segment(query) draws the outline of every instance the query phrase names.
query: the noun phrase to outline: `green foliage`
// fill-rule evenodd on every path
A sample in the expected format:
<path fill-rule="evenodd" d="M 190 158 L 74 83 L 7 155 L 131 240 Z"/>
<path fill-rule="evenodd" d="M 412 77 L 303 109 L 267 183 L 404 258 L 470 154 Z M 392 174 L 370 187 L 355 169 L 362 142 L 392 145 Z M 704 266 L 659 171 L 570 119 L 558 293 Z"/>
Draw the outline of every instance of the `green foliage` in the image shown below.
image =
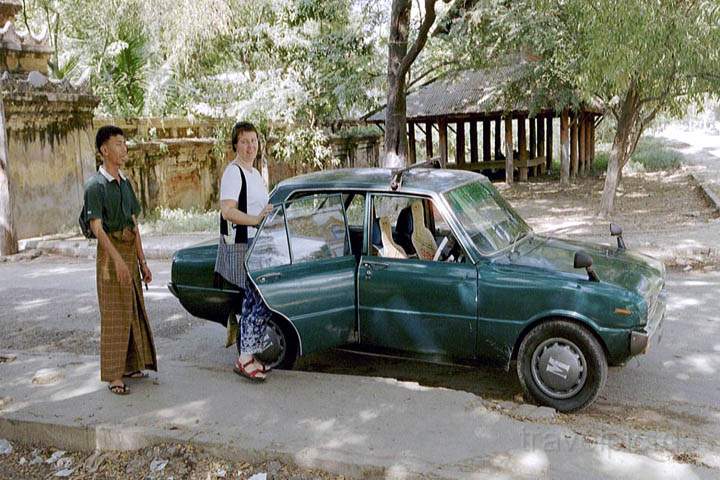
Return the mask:
<path fill-rule="evenodd" d="M 650 137 L 643 137 L 640 141 L 634 153 L 631 157 L 629 166 L 649 172 L 655 171 L 672 170 L 681 167 L 682 157 L 680 153 L 667 147 L 662 140 Z"/>
<path fill-rule="evenodd" d="M 140 223 L 141 233 L 145 234 L 149 233 L 158 234 L 170 234 L 200 232 L 216 232 L 219 212 L 218 210 L 202 211 L 195 209 L 187 210 L 177 209 L 157 208 L 146 213 L 141 219 Z"/>

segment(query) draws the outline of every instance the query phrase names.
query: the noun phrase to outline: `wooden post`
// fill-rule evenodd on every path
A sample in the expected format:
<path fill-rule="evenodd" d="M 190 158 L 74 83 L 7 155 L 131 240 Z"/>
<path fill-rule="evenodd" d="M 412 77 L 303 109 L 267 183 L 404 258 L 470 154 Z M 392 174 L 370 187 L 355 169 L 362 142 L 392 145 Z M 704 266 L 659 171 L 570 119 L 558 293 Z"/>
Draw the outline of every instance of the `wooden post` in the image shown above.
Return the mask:
<path fill-rule="evenodd" d="M 426 122 L 426 133 L 425 131 L 426 137 L 426 157 L 429 161 L 433 156 L 433 145 L 432 128 L 433 124 L 430 122 Z"/>
<path fill-rule="evenodd" d="M 568 109 L 564 109 L 561 114 L 560 123 L 561 160 L 561 176 L 560 174 L 561 184 L 565 185 L 569 184 L 570 176 L 570 147 L 568 127 L 569 121 Z"/>
<path fill-rule="evenodd" d="M 408 140 L 409 144 L 408 159 L 410 165 L 416 163 L 416 153 L 415 124 L 411 122 L 408 122 Z"/>
<path fill-rule="evenodd" d="M 499 118 L 495 120 L 495 126 L 494 149 L 494 156 L 497 161 L 501 156 L 502 151 L 501 142 L 501 119 Z"/>
<path fill-rule="evenodd" d="M 529 158 L 536 158 L 537 154 L 537 147 L 536 124 L 536 120 L 534 117 L 529 119 L 528 123 L 529 127 L 529 146 L 528 144 L 529 152 Z"/>
<path fill-rule="evenodd" d="M 529 152 L 528 157 L 530 159 L 535 159 L 537 154 L 537 143 L 535 123 L 535 118 L 528 118 L 529 136 L 529 143 L 528 148 Z M 538 176 L 538 167 L 532 167 L 532 176 Z"/>
<path fill-rule="evenodd" d="M 536 118 L 537 128 L 537 157 L 545 157 L 545 142 L 544 119 L 539 116 Z M 542 163 L 540 167 L 541 174 L 545 173 L 546 169 L 546 163 Z"/>
<path fill-rule="evenodd" d="M 445 168 L 447 164 L 448 160 L 448 155 L 447 132 L 447 123 L 441 120 L 438 125 L 439 127 L 439 136 L 440 162 L 443 168 Z"/>
<path fill-rule="evenodd" d="M 590 141 L 591 145 L 590 156 L 590 164 L 591 168 L 593 167 L 595 158 L 595 119 L 592 115 L 590 121 L 591 126 L 590 131 L 590 137 L 591 137 Z"/>
<path fill-rule="evenodd" d="M 479 161 L 478 154 L 478 140 L 477 125 L 477 121 L 470 121 L 470 163 L 476 163 Z"/>
<path fill-rule="evenodd" d="M 585 142 L 585 166 L 586 174 L 590 175 L 591 171 L 591 164 L 592 146 L 591 131 L 593 120 L 591 113 L 586 115 Z"/>
<path fill-rule="evenodd" d="M 520 115 L 517 120 L 518 143 L 519 159 L 522 162 L 527 162 L 528 158 L 527 146 L 526 123 L 526 118 L 524 115 Z M 519 169 L 519 181 L 522 182 L 527 181 L 528 177 L 528 166 L 521 166 Z"/>
<path fill-rule="evenodd" d="M 464 122 L 457 122 L 456 127 L 456 151 L 455 164 L 459 167 L 465 164 L 465 126 Z"/>
<path fill-rule="evenodd" d="M 573 113 L 571 117 L 570 140 L 570 177 L 576 177 L 578 170 L 578 134 L 577 115 Z"/>
<path fill-rule="evenodd" d="M 490 120 L 486 118 L 487 119 L 483 119 L 482 133 L 483 135 L 483 141 L 482 145 L 483 149 L 483 161 L 491 161 L 491 124 Z"/>
<path fill-rule="evenodd" d="M 554 113 L 551 113 L 546 120 L 546 167 L 549 172 L 552 168 L 553 146 L 553 125 Z"/>
<path fill-rule="evenodd" d="M 513 140 L 512 117 L 508 115 L 505 119 L 505 170 L 506 182 L 508 185 L 512 185 L 514 168 L 513 163 Z"/>
<path fill-rule="evenodd" d="M 579 176 L 585 176 L 585 144 L 586 146 L 585 137 L 585 115 L 582 113 L 578 113 L 578 166 L 579 164 L 578 172 Z"/>

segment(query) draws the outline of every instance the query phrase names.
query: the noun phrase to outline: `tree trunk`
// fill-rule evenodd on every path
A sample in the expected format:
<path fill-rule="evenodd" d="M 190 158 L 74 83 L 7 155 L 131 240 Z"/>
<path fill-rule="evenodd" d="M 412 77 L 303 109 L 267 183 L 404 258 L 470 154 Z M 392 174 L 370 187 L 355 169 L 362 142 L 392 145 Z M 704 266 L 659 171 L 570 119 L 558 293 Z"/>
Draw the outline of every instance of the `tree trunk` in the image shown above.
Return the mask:
<path fill-rule="evenodd" d="M 384 145 L 385 153 L 382 159 L 382 166 L 388 168 L 401 168 L 406 165 L 407 139 L 405 134 L 406 116 L 406 101 L 405 94 L 406 72 L 402 71 L 402 62 L 407 52 L 411 4 L 410 0 L 393 0 L 391 13 L 388 55 L 388 89 L 385 126 L 385 141 Z"/>
<path fill-rule="evenodd" d="M 15 233 L 13 215 L 13 206 L 10 181 L 10 177 L 8 167 L 8 153 L 6 133 L 6 124 L 4 110 L 4 101 L 0 95 L 0 256 L 9 255 L 17 253 L 18 249 L 17 239 Z"/>
<path fill-rule="evenodd" d="M 615 195 L 621 176 L 621 172 L 631 153 L 631 136 L 634 128 L 638 128 L 639 110 L 640 105 L 635 83 L 632 81 L 624 100 L 618 122 L 608 162 L 607 173 L 602 194 L 600 208 L 598 214 L 602 217 L 606 218 L 613 214 Z"/>

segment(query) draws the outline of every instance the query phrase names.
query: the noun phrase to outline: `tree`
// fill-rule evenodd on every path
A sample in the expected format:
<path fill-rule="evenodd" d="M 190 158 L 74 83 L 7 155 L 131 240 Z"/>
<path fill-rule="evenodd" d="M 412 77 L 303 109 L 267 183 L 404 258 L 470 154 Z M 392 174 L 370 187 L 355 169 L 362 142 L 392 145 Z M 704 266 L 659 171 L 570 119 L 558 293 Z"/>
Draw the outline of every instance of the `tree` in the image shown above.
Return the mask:
<path fill-rule="evenodd" d="M 406 132 L 406 78 L 411 66 L 427 42 L 428 34 L 436 18 L 435 6 L 438 0 L 425 0 L 425 14 L 412 46 L 408 49 L 412 0 L 393 0 L 391 10 L 390 26 L 388 44 L 388 64 L 387 77 L 388 81 L 386 111 L 384 153 L 382 162 L 384 166 L 394 168 L 405 166 L 408 147 L 408 142 Z"/>
<path fill-rule="evenodd" d="M 615 195 L 622 169 L 634 152 L 640 137 L 659 113 L 681 114 L 689 104 L 701 100 L 706 92 L 719 92 L 720 81 L 714 73 L 720 70 L 720 7 L 717 2 L 673 0 L 583 1 L 528 0 L 513 2 L 494 0 L 484 5 L 465 17 L 456 30 L 457 52 L 472 64 L 485 65 L 518 53 L 531 60 L 523 65 L 524 74 L 509 83 L 507 90 L 516 98 L 529 99 L 534 106 L 553 105 L 557 112 L 567 107 L 576 108 L 583 102 L 600 101 L 616 124 L 599 214 L 607 217 L 613 211 Z"/>

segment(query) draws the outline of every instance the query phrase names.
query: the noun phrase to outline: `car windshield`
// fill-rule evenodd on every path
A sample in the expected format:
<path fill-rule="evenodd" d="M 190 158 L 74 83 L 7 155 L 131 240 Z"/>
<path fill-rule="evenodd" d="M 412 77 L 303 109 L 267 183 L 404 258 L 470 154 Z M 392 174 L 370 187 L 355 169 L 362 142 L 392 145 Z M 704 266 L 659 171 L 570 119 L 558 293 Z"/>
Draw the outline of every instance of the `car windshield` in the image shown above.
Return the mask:
<path fill-rule="evenodd" d="M 445 193 L 444 195 L 452 209 L 478 249 L 484 254 L 490 254 L 508 247 L 516 241 L 531 232 L 531 228 L 523 220 L 502 197 L 492 185 L 479 181 L 463 185 Z"/>

